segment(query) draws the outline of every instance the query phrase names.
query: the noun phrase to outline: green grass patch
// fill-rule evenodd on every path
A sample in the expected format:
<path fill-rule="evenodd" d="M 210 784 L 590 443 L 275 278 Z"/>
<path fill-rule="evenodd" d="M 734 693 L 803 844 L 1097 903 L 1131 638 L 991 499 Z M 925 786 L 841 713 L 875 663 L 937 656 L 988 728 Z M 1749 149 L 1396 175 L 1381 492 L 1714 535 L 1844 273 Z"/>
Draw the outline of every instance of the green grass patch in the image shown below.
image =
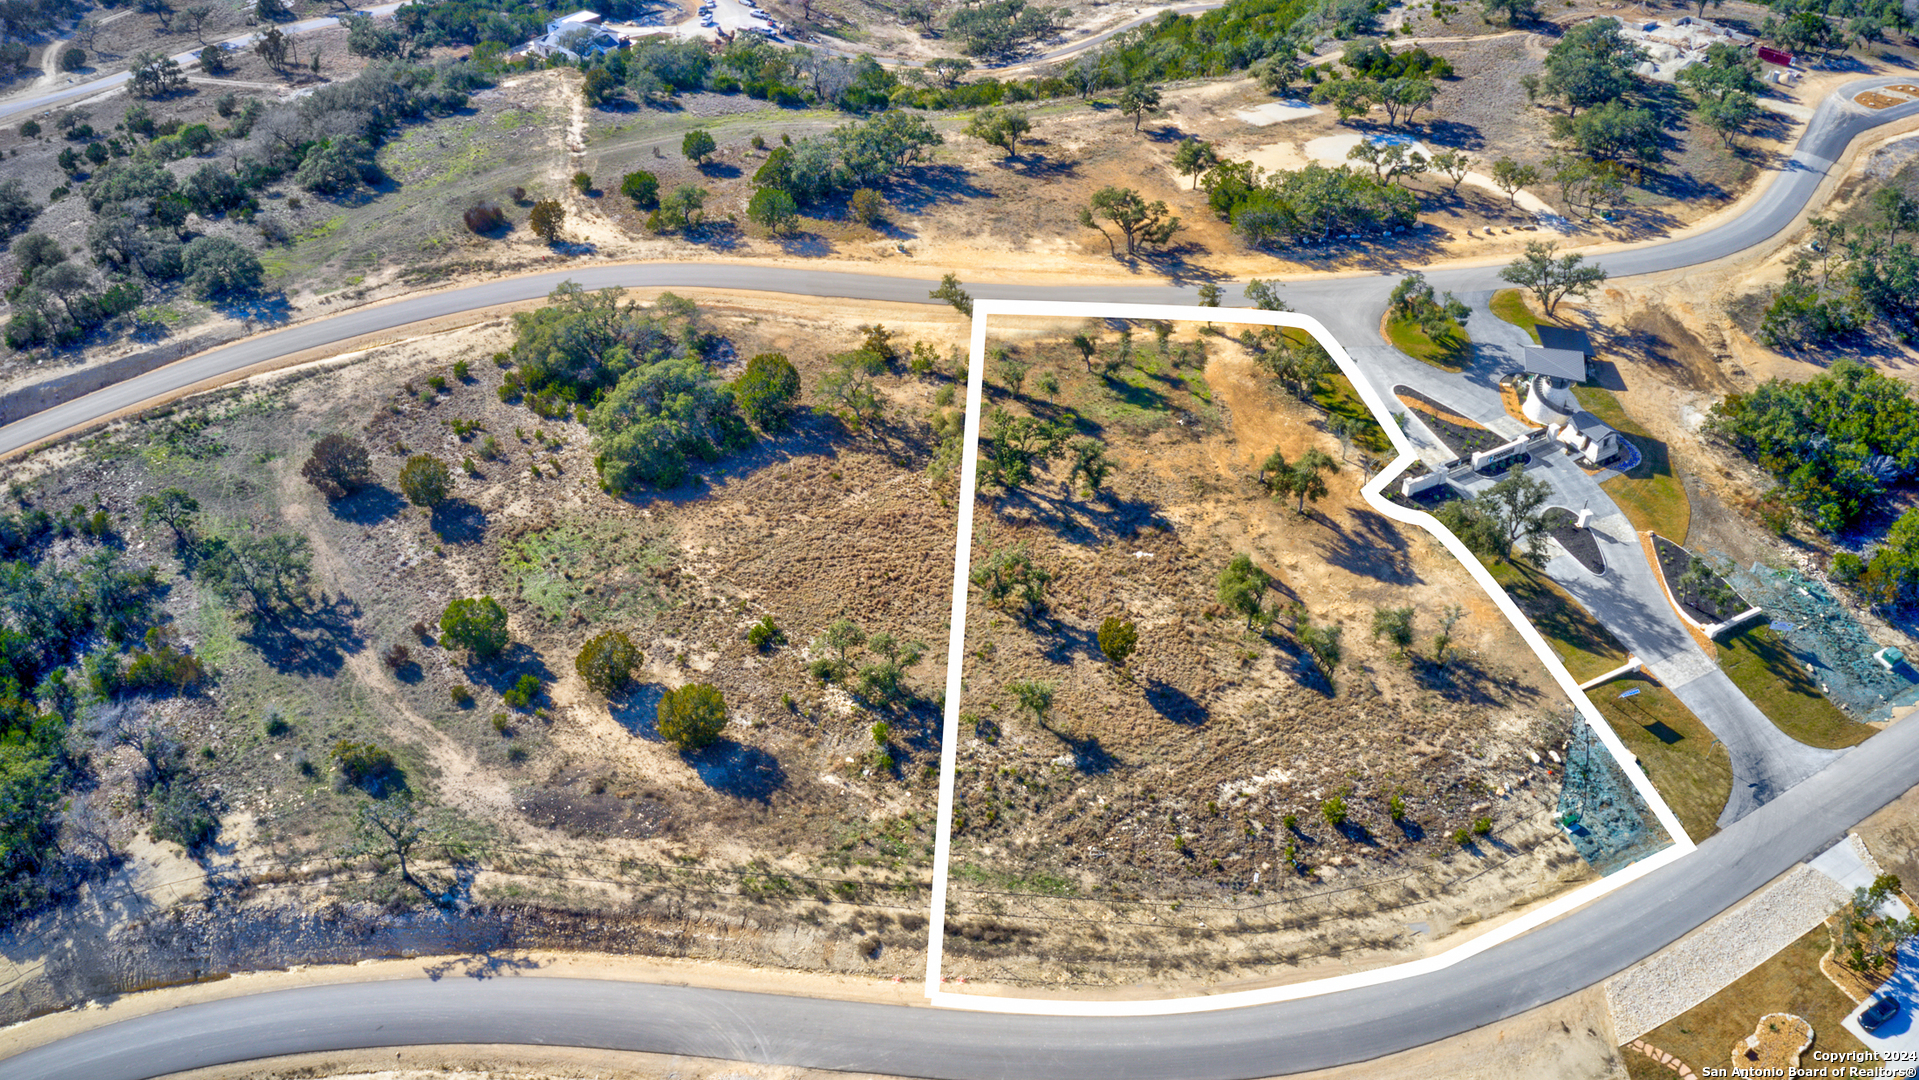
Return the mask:
<path fill-rule="evenodd" d="M 1487 562 L 1488 569 L 1548 642 L 1576 680 L 1584 681 L 1618 668 L 1627 661 L 1629 654 L 1613 635 L 1558 585 L 1539 572 L 1523 564 Z"/>
<path fill-rule="evenodd" d="M 1539 321 L 1527 305 L 1522 292 L 1514 288 L 1506 288 L 1495 293 L 1490 303 L 1491 312 L 1502 320 L 1526 330 L 1536 345 L 1540 342 L 1536 328 Z"/>
<path fill-rule="evenodd" d="M 1391 453 L 1391 444 L 1372 412 L 1360 398 L 1351 382 L 1343 373 L 1335 372 L 1320 387 L 1314 396 L 1315 402 L 1331 416 L 1343 418 L 1346 422 L 1354 444 L 1370 453 L 1382 455 Z"/>
<path fill-rule="evenodd" d="M 1631 470 L 1601 485 L 1638 530 L 1654 532 L 1683 545 L 1690 525 L 1690 503 L 1682 481 L 1674 470 L 1666 445 L 1629 417 L 1613 393 L 1600 387 L 1576 386 L 1573 392 L 1582 407 L 1632 441 L 1640 451 L 1641 461 Z"/>
<path fill-rule="evenodd" d="M 1448 372 L 1463 371 L 1470 339 L 1464 328 L 1450 321 L 1437 339 L 1431 337 L 1415 322 L 1409 319 L 1389 317 L 1386 326 L 1387 336 L 1392 345 L 1408 355 Z"/>
<path fill-rule="evenodd" d="M 495 116 L 496 122 L 500 128 L 511 131 L 530 126 L 544 126 L 547 118 L 547 110 L 542 108 L 528 110 L 508 109 Z"/>
<path fill-rule="evenodd" d="M 1876 733 L 1874 728 L 1851 720 L 1825 696 L 1818 684 L 1769 627 L 1757 625 L 1718 642 L 1719 665 L 1743 693 L 1786 734 L 1805 744 L 1829 750 L 1854 746 Z"/>
<path fill-rule="evenodd" d="M 1822 923 L 1710 998 L 1644 1036 L 1645 1041 L 1682 1059 L 1700 1076 L 1706 1067 L 1726 1068 L 1732 1046 L 1753 1034 L 1761 1016 L 1779 1011 L 1804 1017 L 1814 1029 L 1817 1048 L 1826 1051 L 1865 1051 L 1863 1045 L 1840 1024 L 1856 1005 L 1819 970 L 1819 960 L 1831 945 L 1830 932 Z M 1621 1052 L 1633 1077 L 1658 1077 L 1671 1080 L 1677 1073 L 1633 1050 Z"/>
<path fill-rule="evenodd" d="M 641 535 L 604 524 L 567 524 L 523 534 L 505 544 L 499 562 L 520 598 L 550 621 L 559 621 L 577 610 L 594 621 L 627 610 L 660 610 L 667 602 L 645 576 L 645 571 L 668 561 L 675 545 L 660 536 Z"/>
<path fill-rule="evenodd" d="M 1718 831 L 1716 821 L 1729 799 L 1733 776 L 1727 751 L 1708 730 L 1668 689 L 1646 675 L 1634 674 L 1610 680 L 1588 691 L 1589 698 L 1632 754 L 1695 842 L 1701 842 Z M 1630 697 L 1620 697 L 1634 690 L 1640 691 Z"/>
<path fill-rule="evenodd" d="M 955 862 L 950 871 L 952 877 L 986 889 L 1001 891 L 1059 896 L 1070 896 L 1079 894 L 1078 886 L 1066 877 L 1043 873 L 1021 875 L 991 870 L 974 864 Z"/>

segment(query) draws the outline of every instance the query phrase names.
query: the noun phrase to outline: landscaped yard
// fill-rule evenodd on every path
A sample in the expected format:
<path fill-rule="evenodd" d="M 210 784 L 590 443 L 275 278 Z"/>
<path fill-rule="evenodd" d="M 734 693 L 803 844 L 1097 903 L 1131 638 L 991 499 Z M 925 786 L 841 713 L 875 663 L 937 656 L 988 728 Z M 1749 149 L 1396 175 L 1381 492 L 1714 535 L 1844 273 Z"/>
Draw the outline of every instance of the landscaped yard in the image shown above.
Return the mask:
<path fill-rule="evenodd" d="M 1539 321 L 1525 302 L 1524 294 L 1519 289 L 1507 288 L 1495 293 L 1489 305 L 1493 314 L 1503 320 L 1527 330 L 1536 345 L 1539 339 L 1535 328 Z"/>
<path fill-rule="evenodd" d="M 1470 338 L 1464 329 L 1457 324 L 1449 321 L 1449 329 L 1443 331 L 1437 340 L 1431 337 L 1412 319 L 1389 317 L 1385 327 L 1386 335 L 1393 346 L 1410 356 L 1448 372 L 1460 372 L 1469 356 Z"/>
<path fill-rule="evenodd" d="M 1819 959 L 1831 945 L 1829 930 L 1822 923 L 1717 994 L 1644 1036 L 1646 1042 L 1680 1058 L 1700 1076 L 1706 1068 L 1728 1069 L 1733 1045 L 1751 1035 L 1763 1015 L 1781 1011 L 1804 1017 L 1813 1027 L 1814 1041 L 1800 1062 L 1809 1065 L 1813 1051 L 1864 1051 L 1863 1045 L 1839 1024 L 1856 1005 L 1819 971 Z M 1632 1080 L 1673 1080 L 1676 1073 L 1629 1049 L 1623 1053 Z"/>
<path fill-rule="evenodd" d="M 1764 626 L 1755 626 L 1718 642 L 1719 663 L 1735 684 L 1783 731 L 1801 742 L 1820 748 L 1836 749 L 1856 745 L 1873 735 L 1877 729 L 1850 719 L 1824 695 L 1820 687 L 1772 630 Z"/>
<path fill-rule="evenodd" d="M 1588 691 L 1588 696 L 1641 766 L 1696 843 L 1719 831 L 1716 822 L 1730 795 L 1732 776 L 1727 750 L 1669 690 L 1647 675 L 1635 674 L 1610 680 Z"/>
<path fill-rule="evenodd" d="M 1394 388 L 1395 394 L 1402 404 L 1418 413 L 1420 419 L 1456 458 L 1465 458 L 1478 451 L 1491 449 L 1507 442 L 1504 438 L 1468 418 L 1458 414 L 1444 404 L 1402 385 Z"/>
<path fill-rule="evenodd" d="M 1542 516 L 1549 523 L 1549 532 L 1555 541 L 1590 572 L 1596 574 L 1603 573 L 1605 564 L 1597 543 L 1590 529 L 1577 527 L 1577 515 L 1563 507 L 1549 507 Z"/>
<path fill-rule="evenodd" d="M 1686 616 L 1702 626 L 1724 623 L 1750 609 L 1746 600 L 1724 583 L 1711 567 L 1685 548 L 1655 534 L 1652 540 L 1657 566 L 1673 598 Z M 1696 579 L 1688 579 L 1696 569 L 1704 574 Z"/>
<path fill-rule="evenodd" d="M 1575 678 L 1583 681 L 1620 667 L 1628 660 L 1628 653 L 1612 634 L 1556 584 L 1537 571 L 1522 564 L 1487 562 L 1487 566 L 1495 578 L 1547 640 Z"/>
<path fill-rule="evenodd" d="M 1599 387 L 1576 386 L 1573 393 L 1584 408 L 1631 440 L 1640 450 L 1641 460 L 1632 470 L 1605 482 L 1602 486 L 1638 531 L 1653 531 L 1683 545 L 1690 525 L 1690 504 L 1681 480 L 1674 471 L 1664 443 L 1652 437 L 1645 429 L 1630 419 L 1612 393 Z"/>

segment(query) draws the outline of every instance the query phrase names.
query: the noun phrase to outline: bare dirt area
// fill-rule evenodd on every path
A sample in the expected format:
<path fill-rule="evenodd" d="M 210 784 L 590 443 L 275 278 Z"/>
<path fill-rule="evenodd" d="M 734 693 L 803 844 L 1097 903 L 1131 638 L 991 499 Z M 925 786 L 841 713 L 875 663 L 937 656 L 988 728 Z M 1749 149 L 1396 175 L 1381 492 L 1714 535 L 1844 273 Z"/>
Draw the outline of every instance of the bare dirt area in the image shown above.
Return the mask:
<path fill-rule="evenodd" d="M 689 486 L 620 500 L 601 492 L 585 426 L 500 400 L 504 371 L 492 361 L 514 332 L 500 321 L 256 380 L 27 458 L 8 474 L 25 505 L 99 507 L 131 559 L 157 568 L 170 638 L 207 668 L 206 686 L 182 695 L 114 695 L 87 710 L 88 811 L 129 876 L 93 884 L 87 898 L 8 932 L 8 1016 L 191 973 L 368 955 L 341 926 L 387 935 L 393 949 L 467 950 L 466 938 L 520 943 L 517 926 L 627 926 L 632 952 L 766 962 L 791 967 L 910 975 L 922 945 L 955 512 L 925 471 L 934 441 L 924 421 L 947 375 L 881 374 L 873 383 L 879 411 L 852 430 L 837 415 L 801 413 L 792 430 L 699 468 Z M 870 320 L 943 356 L 961 339 L 962 324 L 929 308 L 736 304 L 717 297 L 695 316 L 726 379 L 763 351 L 789 355 L 809 393 L 835 355 L 857 347 Z M 181 567 L 199 556 L 141 513 L 138 499 L 172 487 L 192 495 L 202 535 L 298 534 L 310 542 L 311 590 L 280 619 L 247 620 Z M 341 745 L 371 744 L 392 755 L 394 781 L 435 807 L 437 847 L 416 857 L 415 872 L 473 904 L 474 918 L 414 909 L 424 894 L 382 864 L 345 855 L 367 797 L 342 771 Z M 221 825 L 196 862 L 143 840 L 153 810 L 133 731 L 151 731 L 175 747 Z M 884 702 L 809 674 L 821 628 L 838 618 L 927 646 Z M 730 722 L 712 747 L 682 755 L 656 729 L 661 694 L 694 681 L 722 691 Z M 313 440 L 332 431 L 364 438 L 379 485 L 330 504 L 299 473 Z M 505 605 L 512 643 L 496 661 L 476 661 L 440 643 L 440 614 L 451 599 L 481 595 Z M 644 655 L 634 688 L 609 700 L 584 685 L 573 664 L 582 641 L 609 628 L 626 632 Z M 452 465 L 453 496 L 428 514 L 390 487 L 402 461 L 424 451 Z M 156 888 L 183 875 L 207 899 L 187 913 Z M 785 635 L 757 648 L 745 632 L 769 617 Z"/>
<path fill-rule="evenodd" d="M 1110 325 L 995 319 L 988 350 L 1006 349 L 998 371 L 1025 364 L 1020 391 L 989 363 L 981 490 L 973 547 L 944 976 L 988 987 L 1190 989 L 1262 984 L 1416 955 L 1451 934 L 1595 876 L 1557 823 L 1563 783 L 1544 752 L 1564 749 L 1572 714 L 1531 653 L 1460 567 L 1436 543 L 1369 510 L 1357 496 L 1364 477 L 1315 409 L 1289 395 L 1234 336 L 1181 327 L 1161 343 L 1143 323 L 1129 343 Z M 1017 418 L 1067 426 L 1084 441 L 1016 487 L 989 482 Z M 1291 463 L 1316 450 L 1340 468 L 1322 474 L 1327 490 L 1301 513 L 1294 495 L 1269 496 L 1260 473 L 1275 448 Z M 1273 578 L 1258 607 L 1232 608 L 1222 581 L 1237 552 Z M 1095 495 L 1068 468 L 1091 442 L 1114 467 Z M 1372 634 L 1380 612 L 1406 607 L 1414 629 L 1406 652 Z M 1116 665 L 1099 641 L 1108 619 L 1134 625 L 1138 652 Z M 1444 648 L 1433 640 L 1449 604 L 1461 605 Z"/>

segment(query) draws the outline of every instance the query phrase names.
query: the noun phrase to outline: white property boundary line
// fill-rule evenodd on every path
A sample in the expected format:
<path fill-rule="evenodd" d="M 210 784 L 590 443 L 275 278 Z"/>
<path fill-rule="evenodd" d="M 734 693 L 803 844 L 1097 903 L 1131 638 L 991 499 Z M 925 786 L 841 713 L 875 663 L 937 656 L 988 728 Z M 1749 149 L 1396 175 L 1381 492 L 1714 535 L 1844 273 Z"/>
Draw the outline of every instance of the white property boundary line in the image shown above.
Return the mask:
<path fill-rule="evenodd" d="M 985 1012 L 1071 1016 L 1144 1016 L 1200 1012 L 1285 1001 L 1387 983 L 1436 972 L 1517 937 L 1690 853 L 1695 846 L 1674 814 L 1542 636 L 1471 551 L 1430 515 L 1393 504 L 1379 492 L 1418 458 L 1417 452 L 1351 358 L 1318 320 L 1297 313 L 1244 309 L 1209 309 L 1187 306 L 979 299 L 973 313 L 944 717 L 925 992 L 932 1005 Z M 1360 489 L 1368 506 L 1394 520 L 1419 527 L 1434 536 L 1471 574 L 1542 661 L 1673 839 L 1670 847 L 1441 954 L 1380 969 L 1283 986 L 1196 997 L 1135 1001 L 1033 999 L 953 993 L 940 990 L 950 858 L 968 593 L 988 320 L 995 316 L 1226 322 L 1302 329 L 1314 337 L 1349 380 L 1399 452 L 1394 461 Z"/>

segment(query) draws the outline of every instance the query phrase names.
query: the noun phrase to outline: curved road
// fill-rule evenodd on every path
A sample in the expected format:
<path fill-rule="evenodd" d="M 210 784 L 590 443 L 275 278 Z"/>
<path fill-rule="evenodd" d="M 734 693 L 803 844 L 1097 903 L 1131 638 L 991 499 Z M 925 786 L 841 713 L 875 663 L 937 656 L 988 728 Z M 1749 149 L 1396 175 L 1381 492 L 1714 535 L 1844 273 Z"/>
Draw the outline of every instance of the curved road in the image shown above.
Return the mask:
<path fill-rule="evenodd" d="M 435 1043 L 510 1043 L 636 1050 L 830 1069 L 969 1080 L 1042 1075 L 1063 1080 L 1237 1080 L 1367 1060 L 1491 1023 L 1591 985 L 1654 953 L 1837 839 L 1851 826 L 1919 780 L 1918 723 L 1896 725 L 1719 833 L 1694 853 L 1531 933 L 1428 976 L 1291 1002 L 1182 1016 L 1106 1019 L 1009 1016 L 637 984 L 563 979 L 419 980 L 304 988 L 201 1004 L 110 1025 L 0 1061 L 0 1080 L 61 1077 L 130 1080 L 279 1054 Z M 539 296 L 566 278 L 590 287 L 613 284 L 746 289 L 925 303 L 927 283 L 908 279 L 790 269 L 699 264 L 577 268 L 460 289 L 352 312 L 255 338 L 166 367 L 0 430 L 0 450 L 18 448 L 58 431 L 272 357 L 440 315 Z M 1681 268 L 1730 255 L 1770 239 L 1795 217 L 1849 139 L 1880 123 L 1919 112 L 1919 102 L 1874 114 L 1828 99 L 1812 120 L 1787 171 L 1741 218 L 1691 238 L 1610 255 L 1600 260 L 1615 277 Z M 1325 311 L 1336 332 L 1373 331 L 1388 280 L 1375 277 L 1302 281 L 1288 286 L 1288 302 Z M 978 287 L 979 295 L 1164 302 L 1188 296 L 1185 287 Z M 1464 291 L 1495 285 L 1497 267 L 1434 272 L 1435 285 Z M 1866 80 L 1841 90 L 1846 95 L 1893 80 Z"/>
<path fill-rule="evenodd" d="M 1584 988 L 1650 955 L 1832 842 L 1919 777 L 1919 723 L 1899 724 L 1710 839 L 1692 854 L 1538 930 L 1436 973 L 1369 988 L 1270 1005 L 1185 1015 L 1099 1019 L 1004 1015 L 606 981 L 532 977 L 392 981 L 302 988 L 192 1005 L 98 1028 L 0 1061 L 0 1080 L 138 1080 L 198 1068 L 284 1054 L 426 1044 L 526 1044 L 629 1050 L 880 1074 L 974 1080 L 1237 1080 L 1330 1067 L 1408 1049 L 1497 1021 Z"/>
<path fill-rule="evenodd" d="M 927 303 L 928 283 L 918 279 L 850 272 L 704 262 L 687 264 L 587 265 L 463 287 L 349 311 L 261 335 L 163 367 L 0 428 L 0 455 L 158 397 L 274 358 L 437 317 L 542 297 L 563 281 L 572 280 L 590 289 L 608 286 L 731 289 L 868 300 Z M 1810 200 L 1829 169 L 1852 139 L 1880 124 L 1919 113 L 1919 101 L 1872 113 L 1849 101 L 1859 90 L 1900 81 L 1897 76 L 1852 82 L 1820 104 L 1784 170 L 1748 211 L 1720 226 L 1680 239 L 1597 257 L 1613 278 L 1672 270 L 1720 259 L 1762 244 L 1789 225 Z M 1387 275 L 1322 277 L 1288 283 L 1283 294 L 1291 306 L 1319 317 L 1342 341 L 1374 340 L 1392 280 Z M 974 295 L 986 297 L 1150 303 L 1195 302 L 1197 285 L 972 285 Z M 1462 292 L 1499 288 L 1498 266 L 1432 271 L 1427 277 L 1438 288 Z"/>
<path fill-rule="evenodd" d="M 99 78 L 82 81 L 54 90 L 10 101 L 0 101 L 0 120 L 44 110 L 66 102 L 108 93 L 126 84 L 131 79 L 128 72 L 122 71 Z M 285 24 L 280 27 L 283 33 L 292 35 L 335 26 L 345 14 L 390 14 L 406 0 L 374 6 L 336 16 L 322 16 Z M 259 33 L 247 33 L 209 43 L 228 47 L 229 51 L 251 48 L 259 37 Z M 171 57 L 185 69 L 197 64 L 200 50 L 195 49 L 175 54 Z"/>

